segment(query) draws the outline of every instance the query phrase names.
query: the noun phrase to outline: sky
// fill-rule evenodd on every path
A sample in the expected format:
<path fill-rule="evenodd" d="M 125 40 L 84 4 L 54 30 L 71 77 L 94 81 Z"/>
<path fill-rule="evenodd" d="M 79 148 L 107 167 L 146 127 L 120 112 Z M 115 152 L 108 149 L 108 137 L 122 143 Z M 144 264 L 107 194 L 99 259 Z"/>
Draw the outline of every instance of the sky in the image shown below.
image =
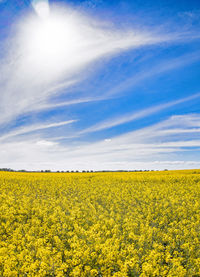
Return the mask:
<path fill-rule="evenodd" d="M 200 168 L 200 12 L 200 0 L 131 0 L 81 0 L 0 0 L 0 168 L 38 170 L 151 170 Z"/>

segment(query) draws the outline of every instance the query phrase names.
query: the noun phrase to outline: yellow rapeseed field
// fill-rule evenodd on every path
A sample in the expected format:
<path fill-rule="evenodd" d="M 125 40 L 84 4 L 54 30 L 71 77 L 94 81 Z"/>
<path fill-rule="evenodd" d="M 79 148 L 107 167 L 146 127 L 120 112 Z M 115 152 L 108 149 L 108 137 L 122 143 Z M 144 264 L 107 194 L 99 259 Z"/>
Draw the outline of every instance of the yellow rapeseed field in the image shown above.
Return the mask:
<path fill-rule="evenodd" d="M 0 172 L 0 276 L 113 276 L 117 277 L 136 276 L 200 276 L 200 170 L 176 171 L 125 173 L 19 173 Z"/>

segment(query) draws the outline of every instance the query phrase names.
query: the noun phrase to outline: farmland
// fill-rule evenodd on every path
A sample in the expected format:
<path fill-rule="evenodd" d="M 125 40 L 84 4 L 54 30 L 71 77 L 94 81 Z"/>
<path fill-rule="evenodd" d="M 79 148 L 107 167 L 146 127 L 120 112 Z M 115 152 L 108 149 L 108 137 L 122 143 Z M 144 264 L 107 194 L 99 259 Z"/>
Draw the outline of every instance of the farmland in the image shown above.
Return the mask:
<path fill-rule="evenodd" d="M 0 172 L 0 276 L 113 276 L 117 277 L 136 276 L 200 276 L 200 170 L 181 171 L 112 173 L 30 173 Z"/>

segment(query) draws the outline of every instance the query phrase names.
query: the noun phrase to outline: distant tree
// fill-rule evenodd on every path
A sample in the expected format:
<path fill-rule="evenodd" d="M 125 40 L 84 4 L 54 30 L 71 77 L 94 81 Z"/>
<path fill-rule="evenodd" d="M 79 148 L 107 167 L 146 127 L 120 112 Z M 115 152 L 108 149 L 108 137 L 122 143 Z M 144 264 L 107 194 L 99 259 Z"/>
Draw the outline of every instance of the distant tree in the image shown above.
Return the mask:
<path fill-rule="evenodd" d="M 0 171 L 3 171 L 14 172 L 15 170 L 8 168 L 1 168 Z"/>

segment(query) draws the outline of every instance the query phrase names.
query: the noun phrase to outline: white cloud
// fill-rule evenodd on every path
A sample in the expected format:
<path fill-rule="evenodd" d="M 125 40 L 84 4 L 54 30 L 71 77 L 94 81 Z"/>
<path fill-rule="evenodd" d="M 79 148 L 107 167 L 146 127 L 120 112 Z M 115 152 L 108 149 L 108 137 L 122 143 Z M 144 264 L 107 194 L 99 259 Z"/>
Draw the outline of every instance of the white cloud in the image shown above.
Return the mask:
<path fill-rule="evenodd" d="M 108 169 L 114 170 L 121 169 L 162 169 L 166 168 L 170 169 L 187 168 L 195 168 L 199 167 L 200 161 L 198 157 L 192 152 L 194 147 L 200 148 L 200 143 L 199 136 L 195 139 L 192 132 L 180 133 L 178 132 L 175 134 L 168 132 L 166 136 L 166 131 L 174 130 L 189 130 L 192 128 L 198 128 L 200 120 L 200 114 L 192 114 L 190 115 L 172 116 L 167 120 L 151 126 L 119 136 L 106 139 L 98 142 L 75 145 L 69 144 L 64 145 L 50 139 L 26 139 L 19 142 L 15 141 L 7 142 L 2 142 L 0 146 L 0 167 L 7 167 L 32 169 L 76 170 L 89 169 L 97 170 Z"/>
<path fill-rule="evenodd" d="M 18 128 L 13 130 L 2 136 L 0 136 L 0 141 L 8 139 L 16 136 L 25 134 L 29 133 L 46 129 L 58 127 L 74 123 L 77 120 L 67 120 L 69 121 L 64 121 L 52 123 L 44 124 L 37 124 Z"/>
<path fill-rule="evenodd" d="M 113 140 L 109 139 L 106 139 L 103 141 L 107 142 L 111 142 Z"/>
<path fill-rule="evenodd" d="M 109 99 L 108 97 L 87 97 L 83 98 L 76 99 L 65 101 L 58 103 L 48 103 L 37 106 L 34 110 L 44 110 L 48 109 L 55 108 L 63 107 L 71 105 L 75 105 L 83 103 L 87 103 L 92 102 L 101 101 Z"/>
<path fill-rule="evenodd" d="M 42 140 L 39 141 L 38 142 L 37 140 L 36 145 L 43 147 L 43 146 L 46 147 L 51 147 L 57 145 L 57 143 L 52 141 Z"/>
<path fill-rule="evenodd" d="M 140 119 L 151 115 L 159 112 L 166 109 L 183 103 L 186 102 L 200 98 L 200 93 L 196 93 L 188 97 L 185 97 L 180 99 L 155 106 L 148 108 L 139 111 L 126 114 L 119 117 L 106 120 L 88 128 L 80 132 L 80 134 L 90 133 L 107 129 L 123 124 Z"/>
<path fill-rule="evenodd" d="M 16 31 L 16 35 L 11 35 L 10 42 L 6 45 L 12 45 L 7 51 L 7 56 L 1 63 L 0 74 L 1 78 L 0 85 L 1 92 L 0 101 L 0 109 L 1 115 L 0 124 L 5 123 L 22 114 L 47 105 L 49 97 L 61 90 L 59 89 L 67 88 L 87 75 L 85 69 L 90 65 L 100 59 L 114 55 L 132 48 L 138 48 L 146 45 L 159 44 L 165 42 L 171 42 L 180 38 L 181 34 L 162 34 L 141 30 L 120 30 L 108 24 L 96 20 L 80 12 L 75 11 L 68 7 L 52 7 L 50 17 L 46 20 L 41 20 L 35 16 L 31 15 L 21 20 Z"/>
<path fill-rule="evenodd" d="M 109 58 L 129 49 L 142 47 L 165 42 L 184 41 L 189 38 L 195 38 L 194 34 L 170 34 L 166 32 L 147 31 L 143 29 L 123 30 L 108 23 L 101 22 L 79 11 L 75 11 L 68 7 L 52 7 L 50 13 L 50 19 L 45 10 L 45 19 L 38 18 L 34 15 L 29 15 L 20 21 L 14 35 L 11 33 L 7 51 L 7 55 L 0 65 L 0 111 L 1 115 L 0 124 L 5 124 L 23 114 L 29 112 L 87 102 L 103 100 L 145 79 L 190 63 L 199 59 L 199 52 L 186 56 L 184 60 L 180 57 L 172 61 L 158 65 L 147 72 L 140 73 L 103 96 L 79 98 L 58 103 L 49 98 L 60 93 L 79 82 L 87 76 L 89 66 L 96 67 L 97 61 Z M 38 134 L 31 137 L 30 133 L 63 126 L 75 122 L 74 120 L 62 121 L 54 123 L 41 123 L 17 128 L 0 137 L 0 167 L 7 167 L 32 169 L 117 169 L 152 168 L 178 165 L 183 167 L 198 166 L 200 161 L 190 159 L 187 155 L 193 147 L 200 147 L 200 140 L 194 135 L 199 133 L 200 123 L 200 116 L 198 115 L 174 116 L 161 123 L 116 137 L 102 139 L 102 141 L 70 145 L 58 143 L 65 136 L 43 138 Z M 76 137 L 77 135 L 90 133 L 106 129 L 153 114 L 169 107 L 198 98 L 200 94 L 196 94 L 189 97 L 150 108 L 141 111 L 127 114 L 118 118 L 112 118 L 90 127 L 77 134 L 67 134 L 68 138 Z M 179 154 L 183 156 L 183 161 L 179 159 Z M 20 140 L 15 139 L 21 135 Z"/>
<path fill-rule="evenodd" d="M 125 91 L 127 89 L 131 87 L 133 88 L 138 85 L 142 83 L 143 83 L 144 80 L 147 80 L 153 77 L 161 75 L 164 73 L 175 70 L 182 67 L 187 66 L 200 60 L 200 51 L 195 51 L 195 52 L 187 54 L 182 55 L 176 58 L 172 58 L 172 59 L 162 61 L 157 63 L 149 68 L 149 67 L 137 73 L 136 73 L 132 76 L 119 84 L 118 83 L 116 87 L 114 87 L 109 91 L 106 93 L 110 96 L 115 95 L 119 95 Z M 191 36 L 190 40 L 191 38 L 192 40 L 192 34 Z"/>

